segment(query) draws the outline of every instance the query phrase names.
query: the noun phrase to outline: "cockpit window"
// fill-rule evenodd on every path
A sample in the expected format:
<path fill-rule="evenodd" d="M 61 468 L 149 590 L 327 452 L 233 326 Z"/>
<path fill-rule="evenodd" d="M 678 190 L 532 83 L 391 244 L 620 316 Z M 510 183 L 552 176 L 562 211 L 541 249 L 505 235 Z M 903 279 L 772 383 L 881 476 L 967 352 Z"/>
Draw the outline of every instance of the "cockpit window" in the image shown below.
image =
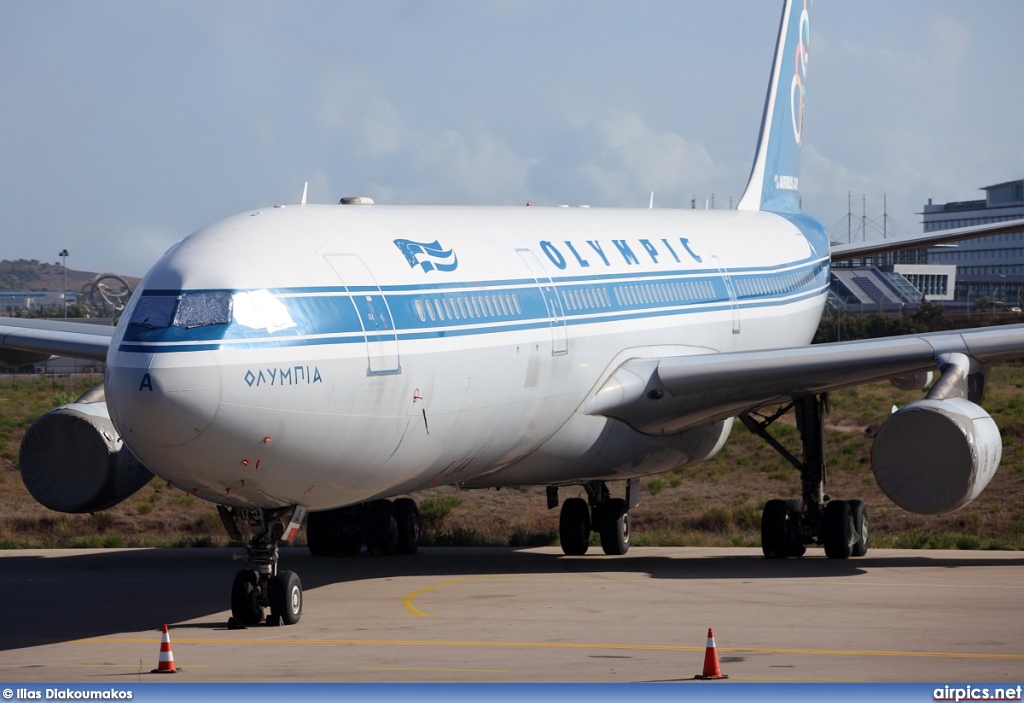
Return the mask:
<path fill-rule="evenodd" d="M 129 324 L 141 325 L 152 329 L 169 327 L 174 319 L 174 313 L 178 298 L 174 296 L 141 296 L 132 312 Z"/>
<path fill-rule="evenodd" d="M 132 311 L 129 323 L 156 329 L 173 327 L 189 328 L 230 323 L 232 311 L 232 295 L 227 292 L 204 292 L 177 296 L 165 295 L 142 295 Z"/>
<path fill-rule="evenodd" d="M 195 327 L 231 323 L 232 297 L 229 292 L 204 292 L 206 293 L 183 294 L 179 301 L 173 324 L 177 327 L 191 328 Z"/>

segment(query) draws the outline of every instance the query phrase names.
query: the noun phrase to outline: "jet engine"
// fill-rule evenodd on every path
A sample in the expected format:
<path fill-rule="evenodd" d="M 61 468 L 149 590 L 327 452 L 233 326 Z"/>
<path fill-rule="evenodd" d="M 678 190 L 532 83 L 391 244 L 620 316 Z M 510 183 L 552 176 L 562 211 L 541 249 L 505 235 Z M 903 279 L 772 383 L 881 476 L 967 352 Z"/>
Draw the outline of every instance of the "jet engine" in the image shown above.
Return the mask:
<path fill-rule="evenodd" d="M 913 513 L 931 515 L 952 512 L 966 505 L 980 494 L 994 475 L 1000 461 L 1002 448 L 1000 432 L 991 416 L 975 403 L 960 397 L 948 397 L 943 399 L 925 399 L 908 404 L 891 415 L 879 429 L 871 451 L 873 473 L 880 488 L 897 505 Z"/>
<path fill-rule="evenodd" d="M 19 462 L 24 483 L 36 500 L 52 510 L 69 513 L 95 512 L 116 505 L 142 488 L 154 476 L 131 453 L 124 444 L 110 421 L 101 383 L 72 403 L 55 409 L 45 414 L 29 427 L 21 444 Z"/>

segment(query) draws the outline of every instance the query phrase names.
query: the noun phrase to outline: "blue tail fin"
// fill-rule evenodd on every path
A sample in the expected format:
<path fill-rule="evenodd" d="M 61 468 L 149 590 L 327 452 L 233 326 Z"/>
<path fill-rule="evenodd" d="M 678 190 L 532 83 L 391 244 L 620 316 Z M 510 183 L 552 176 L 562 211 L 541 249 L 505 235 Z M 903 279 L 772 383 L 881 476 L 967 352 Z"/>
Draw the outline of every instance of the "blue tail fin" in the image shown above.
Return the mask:
<path fill-rule="evenodd" d="M 784 7 L 756 153 L 748 185 L 738 204 L 739 210 L 764 210 L 789 213 L 799 212 L 798 196 L 800 150 L 803 122 L 810 28 L 808 6 L 809 0 L 786 0 Z"/>

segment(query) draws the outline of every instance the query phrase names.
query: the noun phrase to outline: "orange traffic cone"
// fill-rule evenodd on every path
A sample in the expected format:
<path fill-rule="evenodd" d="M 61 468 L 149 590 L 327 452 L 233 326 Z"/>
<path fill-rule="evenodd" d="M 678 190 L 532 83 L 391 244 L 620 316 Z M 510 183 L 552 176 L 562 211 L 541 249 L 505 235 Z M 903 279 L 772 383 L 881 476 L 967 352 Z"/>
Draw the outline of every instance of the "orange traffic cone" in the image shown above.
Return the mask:
<path fill-rule="evenodd" d="M 717 651 L 712 629 L 709 627 L 707 638 L 705 658 L 703 669 L 703 673 L 694 677 L 696 679 L 706 680 L 713 679 L 728 679 L 728 675 L 722 674 L 718 660 Z"/>
<path fill-rule="evenodd" d="M 174 662 L 170 639 L 169 635 L 168 626 L 164 623 L 162 633 L 162 638 L 158 663 L 158 668 L 151 671 L 151 673 L 177 673 L 177 669 Z"/>

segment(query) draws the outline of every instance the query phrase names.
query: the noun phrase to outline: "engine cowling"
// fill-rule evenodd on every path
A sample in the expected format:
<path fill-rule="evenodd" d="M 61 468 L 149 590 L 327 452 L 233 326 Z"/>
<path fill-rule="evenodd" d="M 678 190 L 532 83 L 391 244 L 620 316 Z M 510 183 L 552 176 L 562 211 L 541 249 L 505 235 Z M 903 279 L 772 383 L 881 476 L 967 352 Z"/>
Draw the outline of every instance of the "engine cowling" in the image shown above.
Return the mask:
<path fill-rule="evenodd" d="M 19 462 L 24 483 L 36 500 L 51 510 L 69 513 L 95 512 L 114 506 L 133 494 L 149 482 L 153 475 L 131 453 L 121 440 L 111 422 L 102 395 L 91 391 L 92 399 L 99 397 L 99 402 L 81 402 L 86 396 L 71 404 L 60 407 L 45 414 L 29 427 L 21 444 Z"/>
<path fill-rule="evenodd" d="M 952 512 L 966 505 L 980 494 L 995 474 L 1001 457 L 1002 446 L 1000 432 L 994 421 L 986 411 L 974 403 L 962 398 L 948 398 L 939 400 L 923 400 L 912 403 L 896 411 L 879 429 L 872 448 L 872 469 L 879 487 L 896 504 L 913 513 L 931 515 Z"/>

